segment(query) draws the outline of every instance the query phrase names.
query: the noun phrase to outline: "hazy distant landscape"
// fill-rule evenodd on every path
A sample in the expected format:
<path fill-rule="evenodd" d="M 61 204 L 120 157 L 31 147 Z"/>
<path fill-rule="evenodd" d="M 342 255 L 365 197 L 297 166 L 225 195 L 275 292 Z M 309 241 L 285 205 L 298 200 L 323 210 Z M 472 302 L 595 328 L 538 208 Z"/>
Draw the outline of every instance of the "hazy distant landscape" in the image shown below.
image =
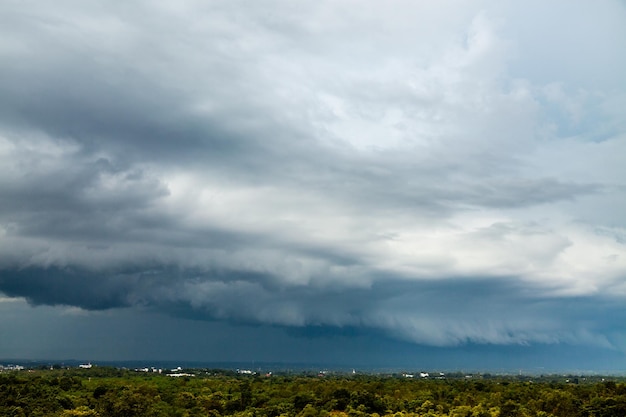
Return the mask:
<path fill-rule="evenodd" d="M 318 375 L 322 373 L 335 376 L 364 375 L 390 376 L 408 374 L 419 378 L 420 374 L 425 374 L 433 379 L 441 374 L 449 376 L 462 377 L 469 375 L 518 376 L 531 377 L 559 375 L 561 379 L 572 376 L 593 378 L 600 377 L 626 377 L 626 371 L 607 369 L 603 370 L 576 368 L 567 369 L 559 368 L 531 368 L 527 369 L 511 368 L 475 368 L 431 367 L 425 364 L 421 365 L 390 366 L 377 366 L 364 364 L 360 366 L 332 363 L 313 363 L 301 362 L 297 363 L 275 362 L 249 362 L 171 361 L 138 360 L 118 361 L 80 361 L 71 359 L 63 360 L 28 360 L 20 359 L 6 360 L 0 359 L 0 372 L 5 371 L 37 369 L 75 369 L 88 364 L 90 368 L 97 367 L 121 369 L 133 371 L 153 373 L 159 370 L 166 372 L 173 371 L 179 368 L 184 369 L 220 370 L 226 373 L 236 374 L 244 371 L 258 375 L 263 375 L 268 373 L 284 375 Z"/>

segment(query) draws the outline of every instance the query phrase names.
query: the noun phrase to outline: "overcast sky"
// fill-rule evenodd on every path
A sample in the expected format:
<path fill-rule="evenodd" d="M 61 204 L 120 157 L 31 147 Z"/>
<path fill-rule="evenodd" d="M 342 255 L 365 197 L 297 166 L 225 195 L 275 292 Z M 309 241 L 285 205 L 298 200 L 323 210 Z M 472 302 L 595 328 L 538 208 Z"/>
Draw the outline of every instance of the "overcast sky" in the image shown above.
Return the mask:
<path fill-rule="evenodd" d="M 626 370 L 626 52 L 626 3 L 618 0 L 506 1 L 178 1 L 174 2 L 69 0 L 51 2 L 7 0 L 0 9 L 0 357 L 119 359 L 270 360 L 381 363 L 407 363 L 497 366 L 528 366 L 585 366 Z"/>

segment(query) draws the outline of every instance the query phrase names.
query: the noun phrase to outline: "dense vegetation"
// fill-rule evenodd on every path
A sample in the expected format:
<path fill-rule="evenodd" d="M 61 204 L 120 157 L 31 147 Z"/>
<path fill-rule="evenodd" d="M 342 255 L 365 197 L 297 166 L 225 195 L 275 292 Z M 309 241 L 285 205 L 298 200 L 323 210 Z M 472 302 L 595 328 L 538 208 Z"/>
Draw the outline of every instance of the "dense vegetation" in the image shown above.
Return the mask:
<path fill-rule="evenodd" d="M 314 417 L 373 417 L 450 416 L 459 417 L 516 416 L 613 417 L 626 415 L 626 385 L 623 381 L 577 380 L 566 381 L 547 378 L 480 377 L 470 378 L 425 379 L 367 376 L 327 376 L 323 378 L 312 376 L 244 376 L 212 371 L 197 372 L 197 376 L 175 378 L 164 375 L 117 370 L 110 368 L 95 368 L 88 370 L 33 370 L 0 374 L 0 416 L 97 416 L 104 417 L 159 416 Z"/>

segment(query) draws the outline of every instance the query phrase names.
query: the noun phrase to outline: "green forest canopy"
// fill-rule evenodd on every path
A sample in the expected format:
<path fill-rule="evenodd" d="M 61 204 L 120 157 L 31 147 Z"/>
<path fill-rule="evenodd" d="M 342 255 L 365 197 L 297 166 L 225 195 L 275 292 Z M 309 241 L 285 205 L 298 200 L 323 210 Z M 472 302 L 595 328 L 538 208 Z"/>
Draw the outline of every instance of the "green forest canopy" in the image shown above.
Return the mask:
<path fill-rule="evenodd" d="M 494 417 L 522 416 L 607 417 L 626 416 L 626 384 L 620 378 L 537 377 L 522 377 L 478 375 L 466 379 L 463 375 L 448 376 L 444 379 L 414 379 L 397 376 L 355 375 L 319 376 L 315 375 L 281 376 L 243 375 L 217 370 L 200 370 L 186 371 L 197 376 L 170 377 L 165 374 L 136 372 L 111 368 L 95 367 L 91 369 L 32 370 L 0 373 L 0 416 L 94 416 L 107 417 L 160 416 L 315 417 L 411 417 L 415 416 Z"/>

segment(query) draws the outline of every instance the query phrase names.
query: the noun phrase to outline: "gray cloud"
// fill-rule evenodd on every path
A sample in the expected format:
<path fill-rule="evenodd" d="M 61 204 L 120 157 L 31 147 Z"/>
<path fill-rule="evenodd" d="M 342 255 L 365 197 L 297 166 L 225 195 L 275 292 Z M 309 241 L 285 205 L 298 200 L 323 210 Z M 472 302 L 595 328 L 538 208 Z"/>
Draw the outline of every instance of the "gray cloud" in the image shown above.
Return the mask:
<path fill-rule="evenodd" d="M 587 44 L 579 54 L 567 54 L 568 62 L 584 64 L 586 51 L 616 67 L 583 73 L 574 64 L 565 73 L 554 59 L 544 73 L 537 58 L 543 38 L 569 49 L 573 44 L 548 30 L 539 40 L 518 24 L 520 16 L 550 15 L 567 4 L 538 5 L 522 13 L 514 4 L 428 5 L 398 2 L 398 8 L 358 7 L 346 2 L 310 5 L 275 2 L 256 7 L 185 2 L 169 7 L 133 2 L 124 7 L 69 1 L 46 7 L 25 1 L 3 6 L 0 81 L 0 292 L 38 305 L 73 306 L 87 310 L 144 309 L 180 317 L 296 329 L 351 329 L 377 332 L 415 343 L 442 346 L 464 344 L 588 343 L 616 347 L 624 330 L 618 320 L 602 326 L 604 316 L 619 316 L 626 260 L 623 212 L 606 204 L 624 196 L 624 117 L 612 109 L 626 98 L 622 83 L 626 62 L 616 57 L 623 43 L 614 13 L 626 13 L 610 1 L 592 13 L 611 30 L 592 34 L 602 48 Z M 567 18 L 572 32 L 588 7 L 579 3 Z M 606 78 L 601 82 L 586 81 L 587 75 Z M 590 316 L 576 316 L 577 307 Z"/>
<path fill-rule="evenodd" d="M 286 286 L 274 277 L 249 271 L 199 270 L 183 270 L 156 265 L 152 270 L 127 269 L 123 271 L 94 272 L 67 268 L 4 270 L 0 282 L 3 292 L 12 297 L 24 297 L 33 305 L 67 305 L 89 310 L 96 310 L 132 307 L 164 312 L 176 317 L 204 320 L 224 320 L 243 325 L 271 325 L 283 328 L 306 328 L 302 335 L 316 334 L 321 331 L 331 335 L 338 331 L 349 332 L 353 329 L 377 330 L 386 335 L 419 344 L 445 346 L 472 343 L 482 344 L 583 343 L 605 348 L 614 348 L 611 332 L 624 320 L 620 299 L 592 296 L 568 298 L 542 296 L 523 283 L 510 277 L 498 277 L 493 279 L 463 278 L 440 280 L 407 281 L 387 278 L 367 287 L 323 287 L 307 285 Z"/>

